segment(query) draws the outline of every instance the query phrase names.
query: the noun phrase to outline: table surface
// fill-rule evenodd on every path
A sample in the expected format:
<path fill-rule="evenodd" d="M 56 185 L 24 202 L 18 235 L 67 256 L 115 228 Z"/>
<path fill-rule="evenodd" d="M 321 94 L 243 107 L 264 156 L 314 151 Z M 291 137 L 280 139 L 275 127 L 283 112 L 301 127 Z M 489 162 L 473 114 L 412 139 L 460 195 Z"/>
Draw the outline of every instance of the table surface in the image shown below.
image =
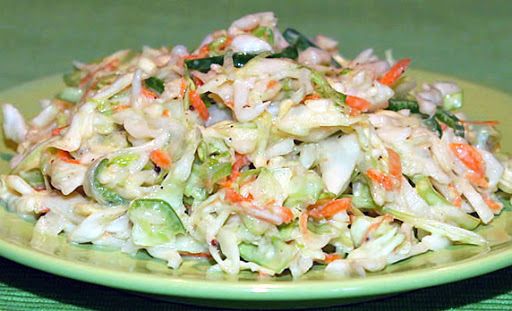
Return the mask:
<path fill-rule="evenodd" d="M 87 61 L 122 48 L 135 48 L 145 45 L 156 46 L 182 43 L 191 47 L 199 43 L 203 35 L 211 30 L 227 27 L 232 20 L 245 13 L 273 10 L 279 18 L 281 27 L 291 26 L 311 35 L 322 33 L 340 40 L 341 52 L 351 58 L 364 48 L 373 47 L 380 53 L 391 47 L 396 57 L 412 57 L 415 68 L 445 73 L 506 91 L 512 93 L 512 43 L 510 31 L 512 27 L 512 1 L 419 1 L 271 1 L 132 1 L 38 1 L 0 0 L 0 89 L 5 89 L 36 78 L 69 70 L 72 60 Z M 105 310 L 120 309 L 183 310 L 195 307 L 154 301 L 116 290 L 66 279 L 28 268 L 0 258 L 0 310 Z M 363 310 L 377 308 L 384 310 L 411 309 L 443 310 L 448 309 L 477 310 L 499 310 L 512 309 L 512 267 L 480 277 L 447 285 L 420 290 L 378 301 L 349 306 L 347 310 Z"/>

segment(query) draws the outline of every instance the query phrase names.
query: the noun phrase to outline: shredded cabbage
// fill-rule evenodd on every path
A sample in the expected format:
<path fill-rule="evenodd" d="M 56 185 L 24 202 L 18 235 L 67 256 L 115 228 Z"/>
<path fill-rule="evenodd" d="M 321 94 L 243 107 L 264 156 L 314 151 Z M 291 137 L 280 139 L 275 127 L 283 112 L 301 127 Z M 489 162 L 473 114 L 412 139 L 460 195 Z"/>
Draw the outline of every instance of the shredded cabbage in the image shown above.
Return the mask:
<path fill-rule="evenodd" d="M 289 272 L 295 279 L 319 265 L 330 278 L 361 276 L 407 258 L 455 244 L 488 245 L 487 241 L 472 229 L 490 223 L 505 208 L 509 208 L 512 191 L 512 159 L 500 152 L 499 135 L 493 122 L 472 122 L 457 110 L 462 107 L 463 90 L 453 82 L 437 81 L 415 89 L 416 82 L 406 74 L 410 59 L 396 60 L 389 54 L 382 60 L 369 48 L 350 61 L 339 54 L 337 41 L 320 35 L 313 41 L 293 28 L 280 32 L 274 13 L 266 12 L 243 16 L 226 29 L 208 34 L 197 49 L 190 52 L 183 46 L 155 48 L 144 47 L 141 52 L 122 50 L 91 63 L 77 63 L 73 72 L 63 77 L 67 86 L 54 98 L 41 101 L 41 113 L 27 121 L 13 104 L 2 104 L 4 137 L 16 145 L 16 154 L 10 161 L 11 171 L 0 175 L 0 205 L 22 217 L 36 221 L 33 242 L 43 244 L 45 235 L 65 234 L 70 242 L 110 246 L 131 254 L 144 249 L 150 256 L 165 260 L 170 268 L 179 269 L 184 257 L 207 258 L 213 264 L 208 270 L 236 274 L 245 270 L 273 276 Z"/>

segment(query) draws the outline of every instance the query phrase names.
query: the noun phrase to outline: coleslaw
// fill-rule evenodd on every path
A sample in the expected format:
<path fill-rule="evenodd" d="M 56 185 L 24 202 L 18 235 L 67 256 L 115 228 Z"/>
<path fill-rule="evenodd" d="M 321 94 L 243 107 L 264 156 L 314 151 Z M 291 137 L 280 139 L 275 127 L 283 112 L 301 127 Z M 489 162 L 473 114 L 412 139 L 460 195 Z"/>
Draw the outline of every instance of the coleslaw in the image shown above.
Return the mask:
<path fill-rule="evenodd" d="M 267 275 L 290 273 L 297 279 L 315 265 L 340 278 L 381 270 L 386 266 L 417 255 L 458 244 L 487 245 L 487 241 L 473 229 L 491 222 L 512 200 L 512 157 L 500 152 L 497 121 L 470 121 L 461 111 L 464 93 L 456 83 L 441 81 L 418 85 L 407 73 L 411 59 L 394 60 L 389 51 L 382 60 L 369 48 L 351 60 L 340 55 L 336 40 L 320 35 L 312 39 L 292 28 L 280 31 L 273 13 L 265 12 L 243 16 L 226 29 L 209 33 L 193 52 L 181 45 L 156 49 L 145 46 L 141 51 L 121 50 L 90 63 L 75 62 L 72 72 L 64 76 L 65 87 L 55 98 L 42 100 L 40 113 L 27 122 L 14 105 L 2 104 L 4 137 L 17 145 L 16 154 L 10 161 L 12 171 L 0 176 L 0 204 L 24 218 L 35 220 L 34 237 L 65 234 L 69 242 L 113 247 L 131 255 L 143 250 L 176 270 L 185 258 L 210 261 L 209 271 L 236 274 L 245 269 Z"/>

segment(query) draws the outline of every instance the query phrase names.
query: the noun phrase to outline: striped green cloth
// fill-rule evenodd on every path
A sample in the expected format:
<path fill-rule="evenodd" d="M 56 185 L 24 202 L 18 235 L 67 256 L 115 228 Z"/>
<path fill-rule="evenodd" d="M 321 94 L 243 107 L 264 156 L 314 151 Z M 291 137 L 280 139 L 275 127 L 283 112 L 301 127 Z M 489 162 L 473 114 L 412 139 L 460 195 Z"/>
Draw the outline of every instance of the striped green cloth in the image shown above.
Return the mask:
<path fill-rule="evenodd" d="M 397 57 L 413 57 L 414 67 L 446 73 L 512 92 L 512 67 L 511 59 L 512 1 L 378 1 L 278 1 L 274 0 L 242 1 L 195 1 L 191 2 L 159 1 L 38 1 L 0 0 L 0 90 L 43 76 L 68 70 L 71 60 L 89 60 L 121 48 L 138 47 L 144 44 L 155 46 L 182 43 L 191 46 L 197 45 L 208 31 L 225 27 L 234 19 L 245 13 L 269 10 L 275 11 L 282 27 L 292 26 L 308 34 L 322 33 L 339 39 L 342 52 L 350 57 L 362 49 L 372 46 L 380 53 L 392 47 Z M 50 275 L 0 258 L 0 310 L 180 310 L 201 308 L 155 301 L 116 290 L 75 281 Z M 377 301 L 349 306 L 347 310 L 439 310 L 450 309 L 473 310 L 512 310 L 512 269 L 508 268 L 480 277 L 447 285 L 416 291 Z"/>

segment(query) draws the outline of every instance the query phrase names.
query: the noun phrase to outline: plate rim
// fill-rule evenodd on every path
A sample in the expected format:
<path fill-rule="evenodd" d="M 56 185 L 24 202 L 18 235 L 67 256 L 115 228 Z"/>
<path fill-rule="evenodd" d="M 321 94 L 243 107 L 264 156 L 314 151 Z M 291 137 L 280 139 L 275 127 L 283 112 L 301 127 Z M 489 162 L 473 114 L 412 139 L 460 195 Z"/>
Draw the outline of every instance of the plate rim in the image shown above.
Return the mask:
<path fill-rule="evenodd" d="M 137 272 L 126 272 L 99 267 L 46 254 L 38 250 L 14 243 L 0 238 L 0 256 L 26 266 L 59 276 L 104 286 L 149 294 L 190 298 L 241 301 L 269 300 L 273 301 L 296 300 L 342 299 L 382 295 L 401 292 L 449 283 L 489 273 L 512 265 L 512 246 L 493 250 L 489 253 L 477 255 L 436 269 L 436 276 L 433 278 L 431 269 L 427 268 L 376 275 L 365 278 L 354 278 L 334 280 L 262 281 L 203 280 L 148 274 Z M 511 95 L 501 90 L 449 75 L 423 70 L 412 70 L 413 74 L 436 76 L 493 92 L 502 97 L 512 99 Z M 0 96 L 43 83 L 56 83 L 61 74 L 54 74 L 23 83 L 15 87 L 0 90 Z"/>

